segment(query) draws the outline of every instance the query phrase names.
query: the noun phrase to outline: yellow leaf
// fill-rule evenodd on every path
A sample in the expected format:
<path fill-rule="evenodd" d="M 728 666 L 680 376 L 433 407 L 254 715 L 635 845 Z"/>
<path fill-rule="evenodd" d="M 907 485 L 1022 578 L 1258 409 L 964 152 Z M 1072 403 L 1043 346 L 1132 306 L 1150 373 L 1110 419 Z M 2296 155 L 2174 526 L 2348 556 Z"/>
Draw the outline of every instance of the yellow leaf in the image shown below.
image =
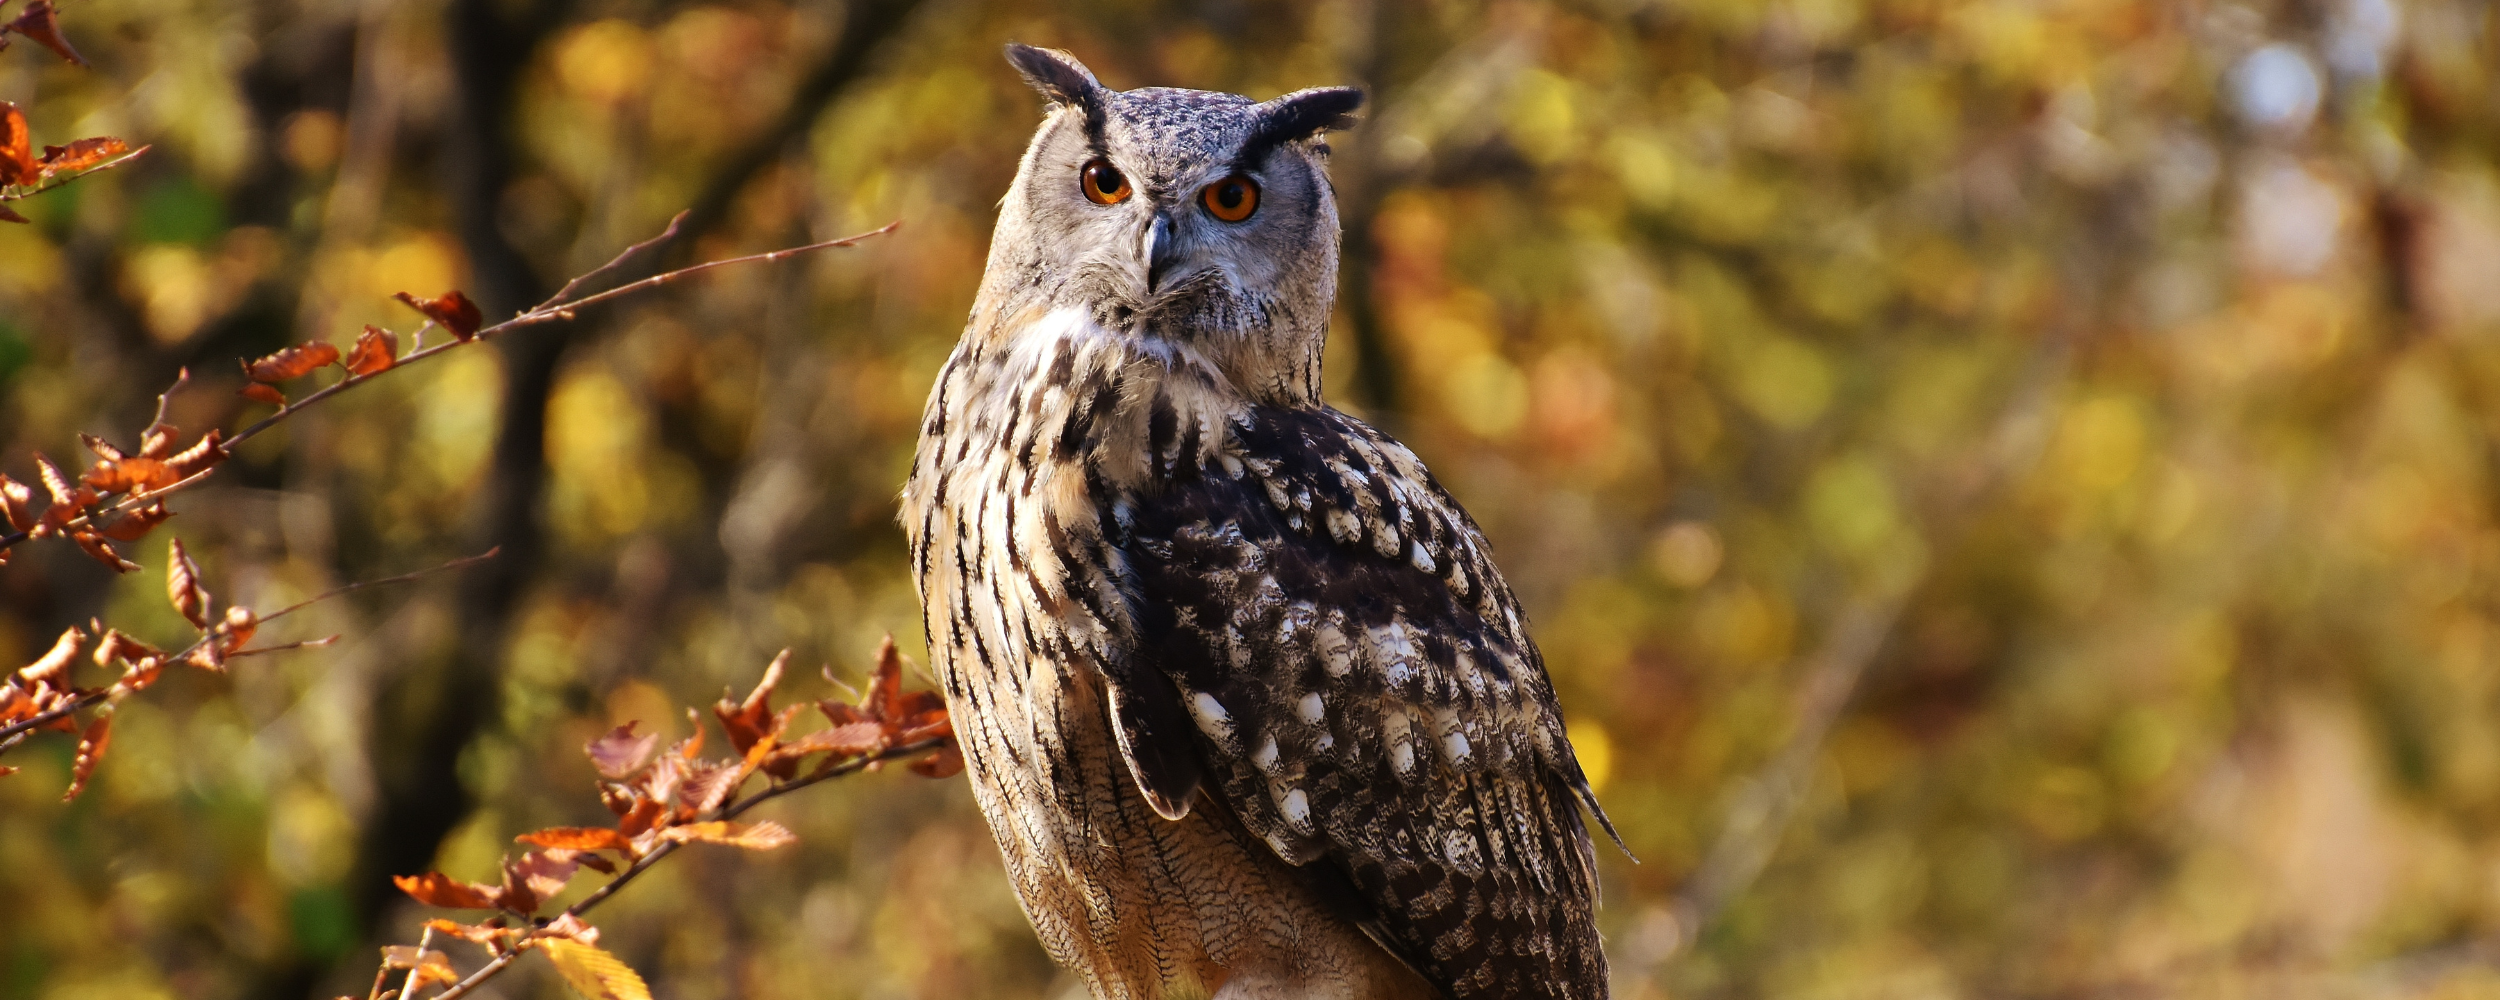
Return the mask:
<path fill-rule="evenodd" d="M 613 955 L 595 946 L 561 938 L 543 938 L 538 945 L 574 989 L 592 1000 L 651 1000 L 650 991 L 639 975 Z"/>

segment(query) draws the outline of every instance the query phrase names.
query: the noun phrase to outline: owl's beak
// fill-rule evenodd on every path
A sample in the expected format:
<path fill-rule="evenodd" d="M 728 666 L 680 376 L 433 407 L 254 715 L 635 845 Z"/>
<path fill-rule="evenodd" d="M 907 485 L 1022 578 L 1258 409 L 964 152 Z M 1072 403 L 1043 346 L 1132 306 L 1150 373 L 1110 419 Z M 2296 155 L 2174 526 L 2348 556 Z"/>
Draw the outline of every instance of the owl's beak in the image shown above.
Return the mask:
<path fill-rule="evenodd" d="M 1160 290 L 1163 279 L 1180 258 L 1176 250 L 1171 220 L 1167 212 L 1157 211 L 1141 237 L 1140 254 L 1146 265 L 1146 293 L 1150 297 Z"/>

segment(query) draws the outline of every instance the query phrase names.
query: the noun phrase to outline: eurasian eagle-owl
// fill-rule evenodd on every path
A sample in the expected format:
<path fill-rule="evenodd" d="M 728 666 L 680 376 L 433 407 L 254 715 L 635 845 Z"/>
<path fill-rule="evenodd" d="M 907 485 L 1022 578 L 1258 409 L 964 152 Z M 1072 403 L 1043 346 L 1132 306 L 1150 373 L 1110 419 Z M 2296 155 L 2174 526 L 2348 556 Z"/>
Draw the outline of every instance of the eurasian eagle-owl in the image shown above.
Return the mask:
<path fill-rule="evenodd" d="M 1476 526 L 1403 445 L 1321 401 L 1321 357 L 1336 284 L 1339 232 L 1322 133 L 1349 125 L 1362 94 L 1347 88 L 1308 89 L 1267 101 L 1182 89 L 1109 90 L 1069 54 L 1011 44 L 1007 57 L 1051 104 L 1001 208 L 984 280 L 963 337 L 933 387 L 902 509 L 933 656 L 978 799 L 1026 912 L 1049 951 L 1103 998 L 1603 997 L 1607 975 L 1594 924 L 1594 853 L 1578 807 L 1598 808 L 1567 738 L 1537 650 Z"/>

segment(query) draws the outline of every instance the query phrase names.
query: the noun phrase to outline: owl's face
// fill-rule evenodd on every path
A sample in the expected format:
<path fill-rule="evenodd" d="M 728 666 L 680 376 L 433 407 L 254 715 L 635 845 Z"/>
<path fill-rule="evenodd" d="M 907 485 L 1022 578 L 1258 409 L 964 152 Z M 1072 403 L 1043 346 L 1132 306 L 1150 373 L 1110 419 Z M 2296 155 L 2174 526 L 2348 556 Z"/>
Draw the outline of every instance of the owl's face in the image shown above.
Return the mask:
<path fill-rule="evenodd" d="M 1082 306 L 1104 327 L 1146 337 L 1188 340 L 1217 353 L 1266 350 L 1288 368 L 1299 364 L 1305 341 L 1314 358 L 1333 296 L 1339 227 L 1318 134 L 1344 124 L 1362 95 L 1346 88 L 1303 91 L 1261 103 L 1233 94 L 1162 88 L 1110 91 L 1065 53 L 1010 45 L 1008 58 L 1055 105 L 1031 144 L 1003 206 L 983 296 L 994 304 Z"/>

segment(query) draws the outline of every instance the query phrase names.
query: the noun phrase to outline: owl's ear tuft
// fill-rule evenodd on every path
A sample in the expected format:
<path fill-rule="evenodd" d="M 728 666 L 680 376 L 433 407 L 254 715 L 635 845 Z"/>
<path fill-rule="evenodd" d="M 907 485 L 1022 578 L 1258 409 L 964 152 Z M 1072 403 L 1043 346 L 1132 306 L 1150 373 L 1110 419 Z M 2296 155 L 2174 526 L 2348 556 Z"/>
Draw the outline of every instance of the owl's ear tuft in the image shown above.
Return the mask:
<path fill-rule="evenodd" d="M 1260 104 L 1257 109 L 1258 121 L 1249 145 L 1268 146 L 1309 138 L 1325 131 L 1350 128 L 1356 121 L 1352 113 L 1364 103 L 1364 92 L 1352 87 L 1327 87 L 1296 91 Z"/>
<path fill-rule="evenodd" d="M 1101 86 L 1093 74 L 1071 54 L 1063 50 L 1047 49 L 1010 42 L 1005 48 L 1005 57 L 1033 87 L 1053 102 L 1080 107 L 1091 107 Z"/>

